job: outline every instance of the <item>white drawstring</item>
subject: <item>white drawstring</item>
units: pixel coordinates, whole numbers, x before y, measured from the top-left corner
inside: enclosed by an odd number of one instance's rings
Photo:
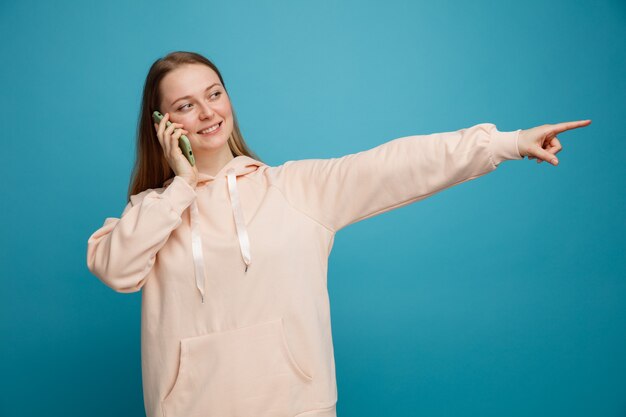
[[[228,183],[231,205],[237,230],[238,238],[243,259],[246,265],[245,270],[246,273],[251,262],[250,244],[240,203],[240,201],[234,169],[230,168],[228,171]]]
[[[203,249],[199,226],[199,217],[196,199],[194,199],[190,209],[192,247],[192,251],[194,260],[195,270],[196,285],[202,297],[202,303],[204,303],[205,274],[204,267]]]
[[[251,262],[250,245],[242,211],[240,201],[234,169],[228,169],[228,186],[231,203],[231,209],[233,214],[242,256],[245,264],[245,271],[246,273]],[[195,198],[190,207],[191,236],[192,242],[192,248],[195,270],[196,285],[201,295],[202,304],[204,303],[205,295],[205,274],[202,239],[200,234],[199,215],[198,208]]]

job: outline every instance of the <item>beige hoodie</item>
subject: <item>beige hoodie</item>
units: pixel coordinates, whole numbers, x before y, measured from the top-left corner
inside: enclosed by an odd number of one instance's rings
[[[336,417],[337,393],[327,281],[328,259],[336,232],[349,224],[410,204],[447,188],[491,172],[504,160],[521,158],[517,145],[519,131],[499,132],[494,124],[482,123],[459,131],[402,137],[361,152],[337,158],[296,160],[272,167],[246,156],[235,157],[214,176],[202,174],[195,190],[179,176],[167,181],[163,188],[149,189],[131,197],[120,218],[109,218],[88,238],[87,263],[89,270],[111,288],[123,294],[142,290],[141,340],[143,389],[147,417]]]

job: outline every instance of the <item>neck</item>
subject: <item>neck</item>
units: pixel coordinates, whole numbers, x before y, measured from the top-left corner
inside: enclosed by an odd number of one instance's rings
[[[211,153],[206,153],[200,154],[194,153],[196,165],[198,172],[212,176],[214,176],[229,162],[234,158],[227,143],[223,147],[218,150]]]

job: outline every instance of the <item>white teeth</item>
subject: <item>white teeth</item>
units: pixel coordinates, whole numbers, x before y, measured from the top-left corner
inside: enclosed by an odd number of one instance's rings
[[[199,132],[199,133],[203,134],[212,132],[216,130],[220,125],[219,123],[210,128]]]

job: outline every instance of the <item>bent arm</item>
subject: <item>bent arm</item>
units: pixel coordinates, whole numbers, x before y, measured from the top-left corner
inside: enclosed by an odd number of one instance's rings
[[[164,246],[172,231],[182,223],[181,214],[193,201],[196,196],[195,191],[185,180],[177,176],[171,184],[161,193],[154,190],[148,190],[139,194],[127,204],[120,218],[107,218],[102,226],[89,237],[87,247],[87,265],[89,270],[108,286],[118,292],[127,293],[139,291],[144,284],[146,277],[154,264],[157,252]]]

